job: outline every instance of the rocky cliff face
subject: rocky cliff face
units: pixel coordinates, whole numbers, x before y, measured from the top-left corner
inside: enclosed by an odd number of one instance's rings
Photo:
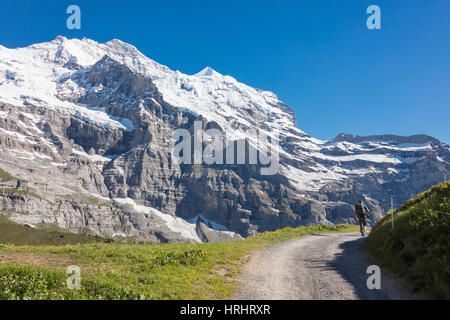
[[[208,68],[195,75],[186,75],[169,69],[145,57],[135,48],[117,40],[102,44],[86,39],[81,40],[59,37],[53,41],[14,50],[0,47],[0,210],[12,220],[36,226],[42,223],[51,224],[77,232],[93,233],[117,238],[126,237],[155,242],[218,241],[289,226],[351,222],[353,215],[352,204],[362,197],[373,210],[375,221],[389,208],[391,196],[398,205],[416,194],[445,179],[450,169],[450,147],[434,138],[423,135],[404,137],[389,135],[362,137],[342,134],[330,141],[320,141],[295,128],[295,114],[272,93],[252,88]],[[279,154],[279,167],[275,175],[261,175],[258,165],[234,164],[179,164],[172,152],[176,141],[172,137],[175,130],[183,128],[194,134],[195,121],[199,121],[203,130],[214,128],[226,135],[227,142],[247,140],[247,148],[256,147],[249,132],[254,129],[271,137],[270,148]]]

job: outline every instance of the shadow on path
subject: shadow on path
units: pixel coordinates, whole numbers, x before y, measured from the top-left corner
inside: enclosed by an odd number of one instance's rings
[[[355,293],[359,299],[368,300],[382,300],[399,299],[397,292],[387,285],[383,276],[383,272],[381,269],[381,289],[367,289],[367,280],[372,274],[367,274],[367,268],[371,265],[375,264],[369,257],[363,248],[365,238],[359,236],[355,236],[355,240],[347,241],[340,244],[341,253],[337,254],[335,259],[329,263],[329,267],[334,269],[347,281],[354,287]]]

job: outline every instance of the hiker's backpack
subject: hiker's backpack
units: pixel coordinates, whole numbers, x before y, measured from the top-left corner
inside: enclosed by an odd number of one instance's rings
[[[355,211],[357,216],[360,217],[364,217],[364,210],[362,205],[358,204],[356,204],[355,207]]]

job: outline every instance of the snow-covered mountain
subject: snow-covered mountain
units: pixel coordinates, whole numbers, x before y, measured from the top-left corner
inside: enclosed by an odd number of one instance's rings
[[[450,167],[450,147],[434,138],[423,135],[404,137],[389,135],[361,137],[342,134],[330,141],[321,141],[296,128],[295,114],[274,93],[253,88],[207,67],[193,76],[172,70],[144,56],[134,47],[119,40],[100,43],[87,39],[70,39],[58,37],[53,41],[16,49],[0,48],[0,168],[9,173],[0,183],[0,209],[9,214],[11,219],[31,224],[52,223],[75,231],[131,237],[152,241],[214,241],[236,236],[233,232],[244,236],[289,225],[349,222],[353,214],[351,205],[359,198],[365,198],[378,218],[388,208],[390,196],[399,204],[416,194],[445,179]],[[170,136],[178,128],[192,129],[195,120],[201,120],[204,128],[216,128],[222,131],[230,141],[248,139],[250,145],[258,146],[249,134],[252,128],[272,138],[271,148],[279,153],[279,174],[263,177],[253,165],[178,165],[171,155],[174,143]]]

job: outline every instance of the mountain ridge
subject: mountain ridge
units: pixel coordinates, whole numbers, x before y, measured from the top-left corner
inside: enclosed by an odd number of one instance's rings
[[[354,135],[350,134],[340,133],[334,138],[329,141],[341,141],[356,142],[360,142],[366,140],[375,140],[379,139],[380,140],[387,141],[391,140],[408,142],[421,143],[432,142],[438,144],[442,143],[447,144],[444,142],[442,142],[438,139],[433,137],[426,134],[416,134],[407,136],[403,136],[394,134],[384,134],[364,136]]]

